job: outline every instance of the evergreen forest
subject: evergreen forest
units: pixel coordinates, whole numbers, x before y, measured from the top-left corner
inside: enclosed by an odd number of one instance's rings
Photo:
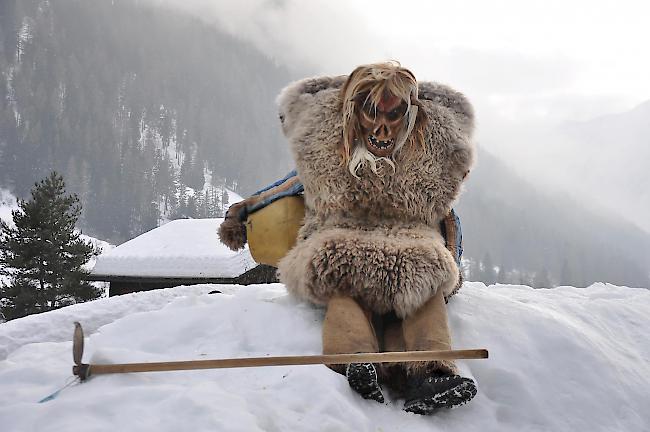
[[[2,0],[0,7],[0,102],[0,184],[10,186],[16,196],[25,196],[32,184],[54,170],[64,173],[70,191],[78,194],[85,209],[79,224],[90,234],[119,243],[157,226],[164,218],[220,216],[224,186],[245,194],[288,171],[290,164],[286,147],[281,139],[274,102],[279,89],[289,81],[288,73],[251,47],[196,20],[183,15],[130,0],[56,0]]]

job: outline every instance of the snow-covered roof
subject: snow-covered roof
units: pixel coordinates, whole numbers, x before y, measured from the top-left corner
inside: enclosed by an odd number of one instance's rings
[[[141,235],[99,256],[96,264],[92,271],[92,276],[118,276],[180,278],[226,278],[235,277],[256,266],[247,248],[235,253],[219,242],[216,231],[223,218],[214,219],[187,219],[175,220]]]

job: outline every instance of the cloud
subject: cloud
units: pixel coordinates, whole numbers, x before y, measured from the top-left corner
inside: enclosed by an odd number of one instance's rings
[[[252,43],[269,56],[277,60],[293,70],[315,73],[341,74],[351,69],[359,63],[375,61],[382,56],[380,45],[374,41],[362,17],[351,8],[341,7],[340,3],[323,0],[302,1],[290,0],[250,0],[239,2],[212,0],[145,0],[151,4],[176,9],[192,15],[229,33]]]
[[[650,31],[637,26],[648,8],[633,2],[624,6],[608,4],[595,7],[585,0],[568,4],[559,0],[550,0],[543,4],[501,0],[495,3],[472,1],[447,2],[402,0],[399,5],[385,0],[360,0],[353,2],[341,0],[250,0],[239,2],[224,0],[144,0],[152,4],[181,10],[252,43],[265,53],[298,73],[342,74],[351,71],[356,65],[395,58],[414,71],[419,78],[448,82],[478,97],[514,95],[538,97],[560,93],[589,95],[618,93],[634,101],[628,108],[650,97],[650,59],[637,53],[644,52],[643,35],[650,39]]]

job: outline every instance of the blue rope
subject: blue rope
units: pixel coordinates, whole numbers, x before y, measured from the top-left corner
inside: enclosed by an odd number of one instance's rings
[[[38,401],[38,403],[44,403],[52,400],[56,398],[62,391],[71,386],[79,382],[80,382],[79,378],[74,376],[68,379],[64,385],[64,386],[57,390],[53,393],[49,395]]]

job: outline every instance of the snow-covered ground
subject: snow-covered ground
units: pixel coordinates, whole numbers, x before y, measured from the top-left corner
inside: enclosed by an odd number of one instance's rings
[[[94,376],[86,383],[66,388],[56,399],[40,404],[36,402],[61,387],[71,374],[71,338],[74,320],[82,321],[86,332],[85,361],[100,363],[155,361],[320,353],[320,329],[323,311],[289,298],[282,284],[241,287],[204,285],[146,292],[105,299],[0,324],[0,423],[2,432],[35,431],[378,431],[650,431],[650,343],[650,291],[597,284],[585,289],[562,287],[550,290],[534,290],[527,287],[468,283],[448,305],[455,348],[489,348],[490,359],[463,361],[463,366],[479,383],[479,395],[468,405],[426,418],[401,411],[402,401],[389,397],[386,405],[365,401],[352,392],[343,377],[322,366],[303,366]],[[224,293],[207,295],[216,288]]]

